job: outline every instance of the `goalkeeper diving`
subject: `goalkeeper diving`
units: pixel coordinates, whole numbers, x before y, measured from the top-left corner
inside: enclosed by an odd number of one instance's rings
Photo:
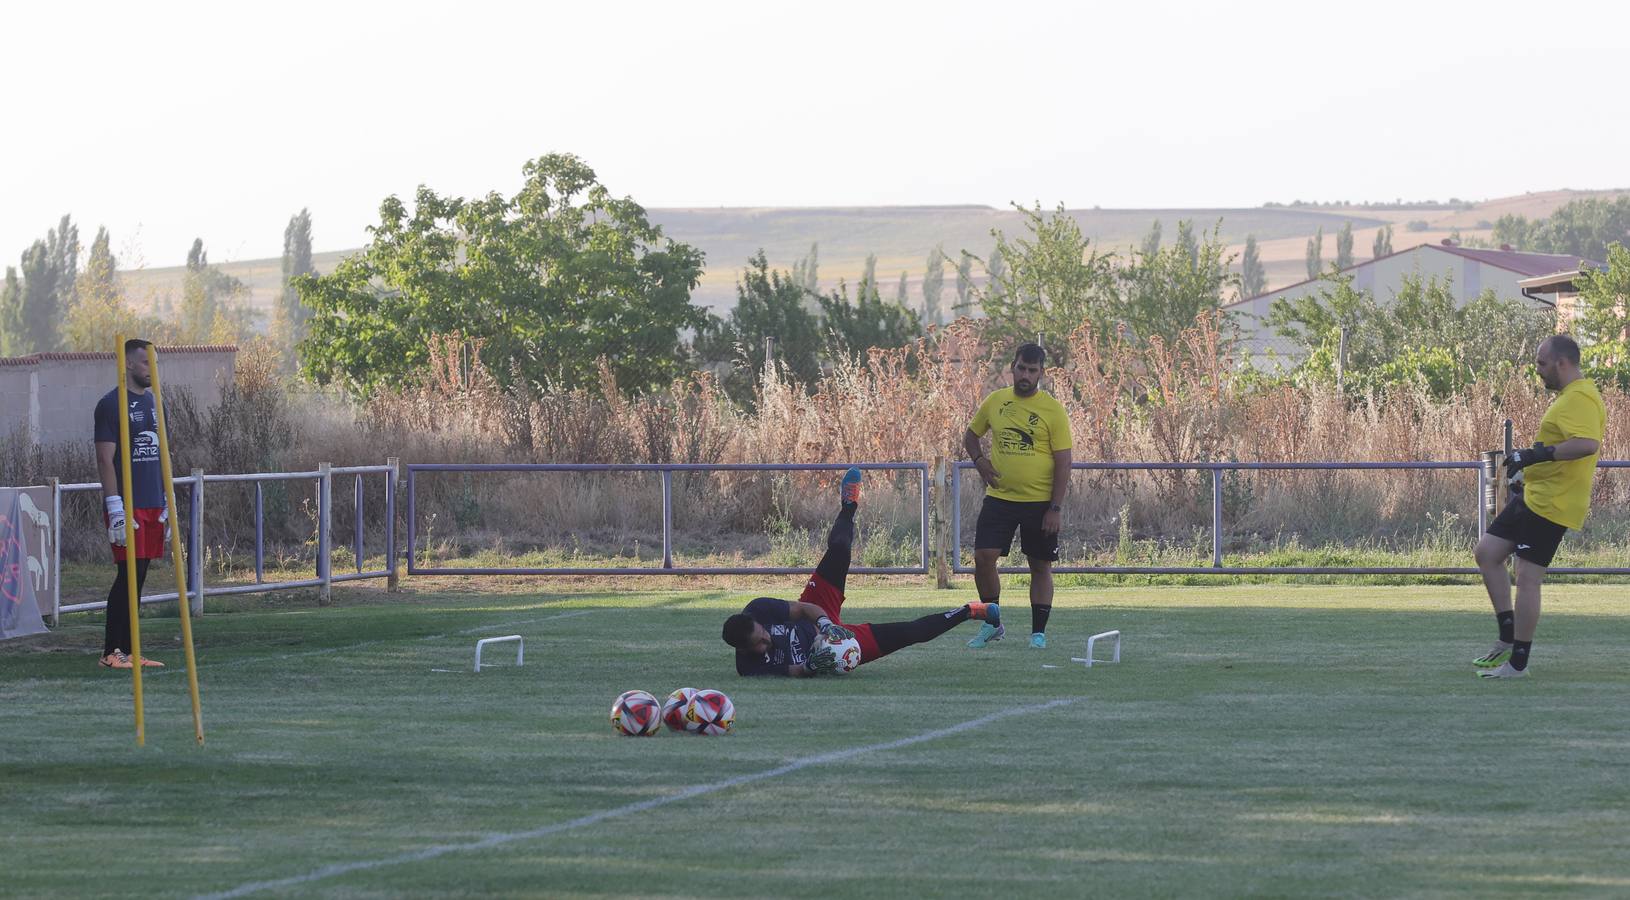
[[[971,618],[999,624],[999,605],[978,602],[904,622],[846,625],[840,620],[849,565],[862,476],[858,468],[850,467],[840,482],[840,511],[829,532],[826,550],[796,603],[764,596],[753,600],[723,623],[722,638],[734,649],[737,675],[805,677],[835,673],[838,664],[831,646],[852,638],[859,644],[861,666],[908,646],[930,641]]]

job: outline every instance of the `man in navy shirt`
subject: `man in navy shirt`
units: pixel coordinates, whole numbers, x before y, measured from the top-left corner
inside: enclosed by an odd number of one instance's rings
[[[131,448],[131,492],[134,509],[127,512],[134,526],[134,548],[125,547],[125,526],[127,513],[123,503],[119,440],[119,400],[117,386],[99,401],[94,412],[94,443],[105,508],[105,519],[117,574],[108,596],[101,667],[125,669],[133,667],[128,652],[132,642],[125,553],[133,549],[137,563],[137,592],[139,597],[151,560],[161,558],[170,531],[162,478],[156,407],[150,388],[152,381],[146,340],[132,339],[125,342],[129,429]],[[144,658],[139,661],[143,666],[161,667],[163,663]]]
[[[830,648],[817,644],[818,636],[832,643],[852,637],[860,644],[862,666],[906,646],[932,640],[970,618],[999,623],[998,604],[971,603],[958,608],[907,622],[843,625],[840,616],[854,533],[853,518],[858,505],[862,472],[853,467],[846,471],[840,486],[841,510],[829,534],[827,549],[797,603],[762,596],[748,603],[742,612],[727,618],[721,634],[725,642],[735,648],[736,670],[742,676],[772,675],[802,677],[833,673],[836,661]]]

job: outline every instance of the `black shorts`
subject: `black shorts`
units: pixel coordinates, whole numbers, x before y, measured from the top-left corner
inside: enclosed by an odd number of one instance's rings
[[[1009,554],[1015,529],[1019,530],[1022,553],[1029,558],[1056,561],[1059,557],[1059,533],[1048,535],[1042,532],[1042,520],[1051,505],[1050,501],[1028,502],[1010,501],[986,495],[977,519],[975,549],[999,549],[1001,557]]]
[[[1530,510],[1519,496],[1511,501],[1488,527],[1486,533],[1516,543],[1515,555],[1539,566],[1549,567],[1568,527],[1553,522]]]

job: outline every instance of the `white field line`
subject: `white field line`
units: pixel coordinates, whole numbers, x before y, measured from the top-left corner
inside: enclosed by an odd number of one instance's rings
[[[1027,706],[1006,709],[954,725],[887,742],[866,745],[804,758],[772,769],[687,788],[677,793],[601,811],[574,819],[525,831],[492,834],[478,840],[463,843],[438,845],[388,858],[333,864],[299,875],[278,879],[245,883],[223,892],[201,895],[197,900],[223,900],[268,890],[292,888],[345,874],[434,859],[452,853],[482,850],[517,842],[536,839],[574,830],[732,788],[789,774],[810,767],[844,761],[865,754],[893,750],[973,730],[1003,719],[1071,705],[1085,698],[1073,697]]]
[[[210,665],[211,669],[229,668],[259,663],[338,653],[384,644],[397,643],[407,638],[391,638],[364,641],[342,646],[272,655],[239,658]],[[503,623],[478,626],[473,628],[422,637],[421,641],[431,641],[483,631],[503,629],[590,614],[596,610],[586,609]],[[144,678],[185,672],[184,665],[144,673]],[[200,669],[204,668],[203,664],[198,664]]]

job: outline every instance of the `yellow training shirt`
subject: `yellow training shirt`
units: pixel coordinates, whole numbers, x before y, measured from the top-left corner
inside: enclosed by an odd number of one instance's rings
[[[1532,511],[1557,524],[1574,529],[1582,527],[1588,511],[1593,475],[1599,457],[1599,453],[1573,460],[1539,463],[1523,469],[1524,501]],[[1597,388],[1591,380],[1580,378],[1566,385],[1544,415],[1536,439],[1549,446],[1577,437],[1602,441],[1605,428],[1605,407]]]
[[[1072,448],[1069,420],[1062,405],[1047,392],[1038,388],[1030,397],[1021,398],[1009,387],[993,392],[980,406],[968,428],[981,437],[994,429],[990,456],[997,473],[999,488],[987,488],[987,495],[1015,502],[1050,501],[1053,487],[1053,452]]]

